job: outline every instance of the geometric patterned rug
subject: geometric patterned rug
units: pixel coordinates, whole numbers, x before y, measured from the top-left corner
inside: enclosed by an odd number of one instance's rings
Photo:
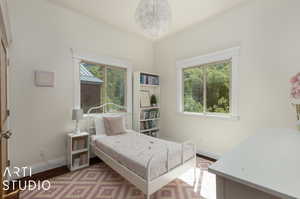
[[[145,198],[144,194],[105,164],[102,162],[84,169],[68,173],[67,174],[50,179],[51,187],[48,191],[31,191],[25,190],[20,193],[20,199],[143,199]],[[195,181],[194,177],[194,173],[193,169],[187,172],[158,191],[151,195],[151,199],[215,199],[215,176],[207,171],[208,166],[212,164],[212,162],[197,157],[197,176]]]

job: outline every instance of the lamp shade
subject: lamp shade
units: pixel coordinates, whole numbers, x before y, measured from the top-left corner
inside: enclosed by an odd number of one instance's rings
[[[73,109],[72,114],[72,120],[74,120],[78,121],[82,119],[83,119],[83,110],[81,109]]]

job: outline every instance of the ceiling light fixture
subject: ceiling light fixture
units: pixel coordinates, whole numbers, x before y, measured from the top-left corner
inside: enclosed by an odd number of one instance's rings
[[[142,29],[146,34],[153,38],[157,38],[159,37],[164,33],[168,31],[171,21],[171,9],[169,4],[167,0],[141,0],[136,10],[135,17],[137,23]]]

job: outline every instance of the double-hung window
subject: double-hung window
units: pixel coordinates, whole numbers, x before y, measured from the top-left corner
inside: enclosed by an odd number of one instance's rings
[[[91,107],[96,107],[102,105],[106,103],[113,103],[122,106],[126,106],[126,82],[127,72],[125,68],[121,68],[113,66],[84,62],[80,62],[80,86],[81,94],[80,98],[81,106],[85,114]],[[117,107],[112,105],[108,105],[102,110],[96,110],[99,112],[109,112],[113,111]]]
[[[132,103],[132,98],[131,94],[132,90],[131,85],[132,87],[131,77],[132,73],[131,69],[131,65],[125,61],[120,60],[112,58],[104,57],[90,57],[74,56],[74,61],[76,66],[80,70],[75,70],[75,86],[74,95],[75,93],[74,107],[82,109],[85,114],[92,108],[100,106],[104,104],[111,103],[105,106],[101,109],[95,109],[90,113],[97,113],[118,112],[127,110],[129,112],[131,111]],[[120,108],[124,106],[124,109]]]
[[[237,118],[237,100],[238,96],[237,89],[237,68],[239,52],[239,48],[233,48],[224,51],[202,56],[180,61],[177,62],[178,84],[178,108],[179,112],[192,115],[211,116],[227,118]]]

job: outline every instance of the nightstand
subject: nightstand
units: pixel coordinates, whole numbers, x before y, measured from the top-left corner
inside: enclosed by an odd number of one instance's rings
[[[67,162],[68,168],[72,171],[83,168],[88,167],[90,158],[88,157],[90,156],[89,151],[89,134],[86,132],[82,132],[78,134],[72,133],[68,133],[67,144]]]

